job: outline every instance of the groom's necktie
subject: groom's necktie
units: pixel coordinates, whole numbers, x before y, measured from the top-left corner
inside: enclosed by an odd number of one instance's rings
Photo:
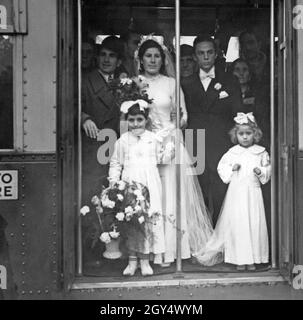
[[[115,75],[111,74],[108,76],[107,83],[109,84],[114,80],[114,76]]]
[[[200,69],[200,73],[199,74],[201,82],[206,92],[207,90],[209,85],[211,81],[211,80],[215,78],[215,74],[214,69],[212,69],[207,73]]]

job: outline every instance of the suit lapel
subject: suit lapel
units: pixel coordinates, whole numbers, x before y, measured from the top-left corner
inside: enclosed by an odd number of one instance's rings
[[[94,94],[104,102],[105,107],[110,108],[112,107],[114,98],[110,89],[108,85],[103,77],[99,72],[98,70],[93,71],[90,76],[90,81]]]
[[[205,101],[207,98],[207,96],[204,88],[201,81],[198,73],[196,74],[195,75],[195,81],[198,94],[199,92],[200,97],[197,97],[198,102],[201,98],[202,101]]]
[[[222,76],[216,69],[215,72],[215,77],[210,83],[206,93],[207,97],[207,105],[206,107],[208,111],[218,99],[218,90],[217,90],[214,88],[215,84],[220,83],[222,86],[222,80],[221,82]]]
[[[207,100],[206,109],[209,110],[213,104],[214,102],[217,98],[218,94],[216,90],[214,88],[215,82],[216,84],[216,79],[212,79],[208,87],[206,92]]]

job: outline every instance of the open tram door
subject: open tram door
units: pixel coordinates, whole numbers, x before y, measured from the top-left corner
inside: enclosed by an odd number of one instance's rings
[[[278,189],[276,191],[277,198],[278,228],[278,251],[279,263],[278,267],[282,275],[290,282],[292,279],[292,272],[295,260],[295,244],[296,240],[295,227],[295,202],[294,198],[295,192],[295,167],[295,153],[296,147],[295,145],[297,129],[295,120],[296,116],[296,70],[298,66],[296,62],[294,46],[295,40],[295,31],[293,27],[293,8],[296,1],[290,1],[280,0],[275,3],[274,9],[277,10],[277,21],[278,43],[277,49],[278,53],[278,101],[276,101],[275,106],[278,110],[276,116],[279,118],[276,120],[277,126],[276,130],[272,132],[273,137],[277,136],[278,138],[276,174],[278,181],[274,182]]]
[[[272,251],[271,262],[273,269],[280,269],[286,278],[290,279],[294,261],[294,178],[294,150],[293,146],[295,133],[295,89],[294,80],[289,71],[294,69],[294,57],[292,53],[292,41],[293,37],[292,20],[292,10],[294,1],[276,0],[271,0],[271,39],[272,43],[271,62],[271,101],[272,148],[271,152],[274,168],[272,185],[271,244]],[[75,178],[81,184],[77,175],[77,167],[76,163],[80,162],[75,147],[74,134],[76,130],[74,107],[79,99],[79,88],[81,84],[75,82],[78,70],[75,63],[80,53],[79,38],[81,27],[81,1],[75,2],[70,0],[66,2],[60,1],[61,22],[59,44],[60,63],[59,68],[62,72],[59,85],[59,99],[64,107],[60,109],[59,120],[59,147],[58,154],[62,161],[61,172],[62,181],[61,190],[62,198],[63,252],[62,271],[66,289],[72,287],[75,276],[81,277],[86,274],[82,274],[81,245],[81,232],[76,233],[77,225],[77,214],[79,207],[75,185]],[[273,41],[278,35],[278,42]],[[79,255],[75,255],[76,247]],[[92,281],[98,282],[96,278]],[[277,65],[278,69],[274,70]]]

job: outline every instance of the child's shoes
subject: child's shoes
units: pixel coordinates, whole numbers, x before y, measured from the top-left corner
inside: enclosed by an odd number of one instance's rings
[[[142,276],[148,276],[153,275],[153,270],[150,265],[149,262],[149,260],[145,259],[140,259],[141,272]]]
[[[171,263],[161,263],[161,267],[166,268],[170,267]]]
[[[128,265],[123,272],[123,275],[126,276],[133,276],[135,273],[137,269],[138,265],[137,258],[130,258],[129,261]]]

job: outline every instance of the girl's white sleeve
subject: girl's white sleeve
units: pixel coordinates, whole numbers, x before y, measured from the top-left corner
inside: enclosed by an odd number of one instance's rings
[[[265,151],[259,156],[261,157],[260,161],[260,165],[259,169],[261,170],[261,173],[258,177],[261,183],[264,184],[268,182],[270,180],[271,172],[270,158],[268,153]]]
[[[119,181],[121,176],[122,168],[123,170],[124,156],[123,143],[120,138],[115,144],[114,151],[110,161],[109,173],[109,177],[108,179],[110,183]]]
[[[228,152],[226,153],[225,153],[219,162],[217,169],[219,175],[222,181],[227,184],[230,183],[233,173],[232,169],[233,167],[233,163],[231,154]]]

